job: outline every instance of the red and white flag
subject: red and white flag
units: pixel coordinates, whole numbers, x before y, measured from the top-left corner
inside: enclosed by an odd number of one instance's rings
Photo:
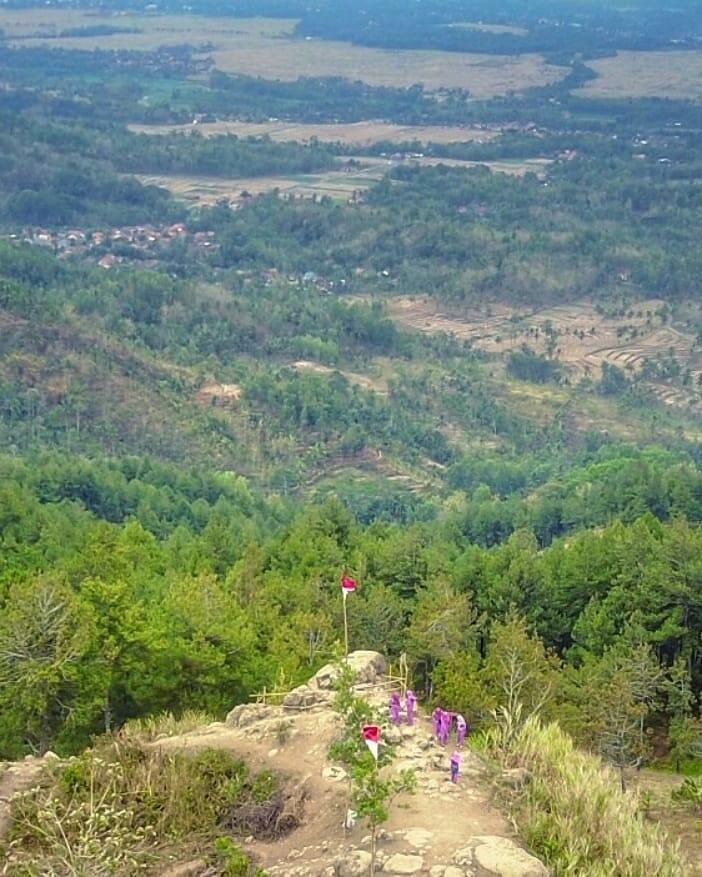
[[[344,597],[349,593],[351,593],[355,591],[357,587],[357,583],[355,579],[351,578],[344,574],[341,578],[341,586]]]
[[[380,727],[376,725],[367,725],[362,728],[362,732],[364,740],[375,760],[376,760],[377,762],[381,731]]]

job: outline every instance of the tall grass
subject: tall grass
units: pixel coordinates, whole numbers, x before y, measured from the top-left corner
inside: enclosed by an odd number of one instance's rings
[[[201,711],[187,710],[177,717],[172,712],[166,712],[153,716],[136,719],[131,719],[122,726],[121,733],[124,739],[133,739],[142,742],[150,742],[162,737],[175,736],[189,733],[204,728],[216,720],[209,714]]]
[[[554,877],[684,877],[685,873],[678,846],[670,843],[660,827],[645,820],[638,810],[638,798],[634,793],[622,794],[615,774],[594,756],[576,749],[570,737],[556,724],[543,725],[537,718],[527,720],[510,745],[507,756],[511,763],[527,768],[531,776],[515,806],[515,815],[526,842],[552,868]]]

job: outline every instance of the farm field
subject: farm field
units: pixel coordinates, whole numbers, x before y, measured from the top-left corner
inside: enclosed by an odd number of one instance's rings
[[[322,142],[339,143],[356,146],[366,146],[383,141],[402,143],[417,141],[424,143],[486,142],[497,136],[498,131],[450,126],[402,126],[378,121],[371,120],[345,124],[340,123],[312,124],[277,121],[258,123],[235,121],[221,121],[199,124],[195,127],[191,125],[129,125],[132,132],[156,135],[178,132],[187,133],[194,131],[205,137],[231,134],[240,137],[257,137],[266,136],[276,142],[308,142],[314,139]]]
[[[189,44],[203,49],[221,71],[293,81],[300,77],[339,76],[380,86],[407,87],[421,82],[427,89],[463,88],[479,99],[549,84],[563,78],[566,69],[549,64],[539,55],[497,56],[435,51],[404,50],[396,51],[361,47],[349,43],[295,38],[292,33],[294,22],[290,20],[216,18],[196,16],[105,14],[51,8],[23,10],[0,10],[0,28],[13,38],[16,45],[46,45],[74,49],[118,49],[151,50],[161,46]],[[59,36],[68,28],[107,25],[137,31],[94,36]]]
[[[509,34],[519,36],[527,36],[528,30],[524,28],[516,26],[494,24],[481,22],[468,22],[454,22],[445,26],[452,29],[473,30],[496,34]]]
[[[624,315],[607,315],[587,301],[534,311],[505,306],[495,305],[484,311],[473,310],[462,313],[450,313],[429,299],[401,298],[390,300],[388,307],[391,318],[404,327],[428,333],[446,333],[472,342],[475,347],[489,353],[504,354],[525,344],[537,353],[554,356],[576,377],[599,378],[604,362],[632,372],[641,369],[646,361],[662,361],[672,355],[682,368],[690,371],[689,387],[683,388],[668,380],[649,381],[649,389],[666,405],[702,410],[702,399],[697,389],[702,370],[702,354],[697,350],[693,336],[663,320],[660,314],[662,301],[654,299],[632,305]]]
[[[359,168],[349,167],[343,170],[332,170],[317,174],[286,176],[262,176],[246,178],[232,178],[180,175],[136,175],[142,184],[159,186],[192,203],[202,205],[213,204],[222,199],[236,203],[246,197],[260,195],[277,190],[281,196],[296,198],[328,197],[345,200],[353,199],[379,181],[388,170],[400,164],[413,164],[425,166],[443,164],[448,166],[469,168],[479,166],[488,166],[493,172],[521,176],[528,172],[540,174],[551,161],[546,159],[508,160],[492,162],[480,162],[433,158],[412,159],[409,163],[387,159],[368,159],[364,157],[357,159],[363,163]]]
[[[337,372],[341,374],[351,383],[355,384],[363,389],[382,395],[387,395],[388,391],[387,381],[382,376],[376,377],[372,376],[329,367],[319,363],[305,360],[299,360],[290,365],[295,371],[326,375],[331,375]]]
[[[597,98],[635,98],[654,97],[702,100],[702,51],[635,52],[631,51],[621,51],[614,57],[604,58],[586,62],[598,74],[597,78],[588,82],[575,93],[582,96]]]
[[[228,178],[180,175],[138,175],[137,179],[145,185],[155,185],[166,189],[176,196],[194,204],[205,205],[214,204],[223,199],[235,203],[243,200],[247,197],[259,195],[277,190],[281,196],[296,198],[328,197],[346,200],[351,199],[355,193],[365,190],[380,178],[380,173],[371,174],[366,169],[358,172],[329,171],[318,175],[302,175],[294,177],[272,176],[245,178]]]

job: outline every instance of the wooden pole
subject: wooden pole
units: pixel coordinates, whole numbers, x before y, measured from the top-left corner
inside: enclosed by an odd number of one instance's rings
[[[344,630],[345,638],[345,660],[348,664],[349,644],[348,624],[347,607],[347,593],[346,589],[342,589],[343,599]]]

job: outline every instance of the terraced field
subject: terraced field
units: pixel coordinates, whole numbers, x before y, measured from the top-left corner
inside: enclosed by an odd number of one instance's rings
[[[668,323],[662,316],[662,301],[653,299],[632,305],[623,313],[608,315],[589,302],[569,304],[531,312],[497,304],[481,310],[449,311],[430,299],[396,298],[389,303],[390,316],[402,326],[426,333],[446,333],[471,342],[477,348],[493,354],[503,355],[524,345],[538,353],[555,357],[566,367],[573,378],[589,377],[599,379],[603,363],[609,363],[634,374],[648,363],[675,361],[682,373],[689,371],[689,380],[683,384],[681,377],[658,377],[646,381],[650,391],[663,403],[702,412],[702,397],[699,386],[702,376],[702,351],[698,350],[692,333]]]

